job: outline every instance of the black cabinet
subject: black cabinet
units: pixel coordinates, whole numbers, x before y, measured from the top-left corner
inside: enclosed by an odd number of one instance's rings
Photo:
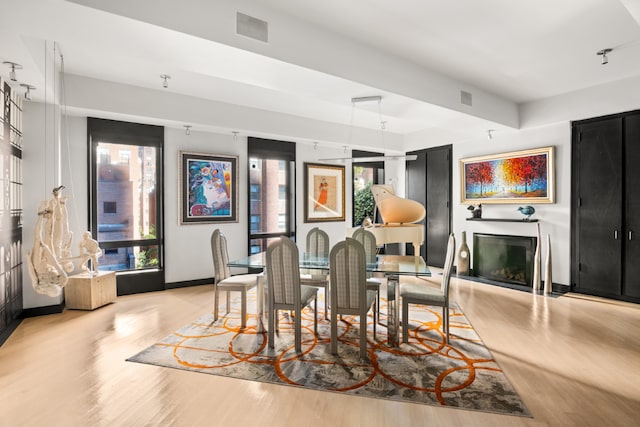
[[[575,122],[572,125],[572,287],[574,291],[613,298],[640,302],[640,278],[639,274],[640,236],[640,183],[637,176],[640,158],[640,111]]]
[[[428,265],[440,267],[444,266],[448,237],[451,231],[452,154],[452,146],[448,145],[407,153],[417,155],[417,159],[406,163],[407,198],[418,201],[424,205],[426,210],[426,216],[423,222],[425,231],[424,244],[421,248],[421,254],[426,261]],[[406,254],[413,254],[413,245],[407,245]]]

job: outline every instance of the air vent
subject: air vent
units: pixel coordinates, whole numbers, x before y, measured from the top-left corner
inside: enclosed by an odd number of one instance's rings
[[[464,91],[460,91],[461,101],[461,103],[468,106],[472,106],[472,94],[468,92]]]
[[[242,35],[257,40],[268,43],[268,22],[264,21],[242,13],[237,12],[237,28],[236,30],[237,34]]]

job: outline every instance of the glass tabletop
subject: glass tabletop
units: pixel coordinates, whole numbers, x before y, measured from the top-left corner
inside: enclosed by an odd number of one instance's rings
[[[431,272],[422,257],[418,256],[386,255],[377,255],[376,259],[376,263],[367,263],[367,272],[399,275],[430,276]],[[228,267],[264,269],[266,266],[266,252],[260,252],[260,253],[228,262]],[[299,267],[306,269],[310,269],[329,270],[329,261],[328,257],[323,257],[313,256],[301,253]]]

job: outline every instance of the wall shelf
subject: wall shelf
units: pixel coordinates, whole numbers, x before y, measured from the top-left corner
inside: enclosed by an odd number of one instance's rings
[[[533,223],[538,222],[538,219],[512,219],[492,218],[466,218],[467,221],[475,221],[496,222],[507,222],[528,223]]]

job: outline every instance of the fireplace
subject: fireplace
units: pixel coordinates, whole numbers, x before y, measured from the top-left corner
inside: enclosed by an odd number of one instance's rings
[[[473,276],[503,282],[521,285],[532,286],[533,280],[533,263],[537,238],[533,237],[474,233],[473,238]]]

